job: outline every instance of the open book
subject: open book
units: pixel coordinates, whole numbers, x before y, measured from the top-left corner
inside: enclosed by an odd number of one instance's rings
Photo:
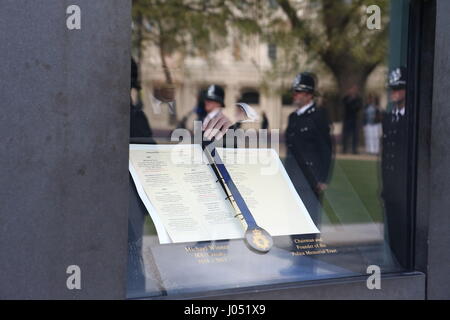
[[[237,217],[235,208],[216,174],[210,165],[200,145],[130,145],[130,158],[129,169],[139,194],[155,225],[160,243],[165,244],[234,239],[244,238],[245,228]],[[216,149],[257,223],[273,236],[312,234],[319,233],[301,199],[297,193],[276,152],[271,149]]]

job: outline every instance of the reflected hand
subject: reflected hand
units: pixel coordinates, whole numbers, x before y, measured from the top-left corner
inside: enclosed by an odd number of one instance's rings
[[[133,106],[137,105],[139,101],[139,91],[134,88],[132,88],[130,94],[131,98],[131,102]]]
[[[204,120],[203,127],[204,135],[205,139],[210,140],[214,138],[219,141],[226,133],[232,124],[230,120],[220,111],[216,116],[211,119]]]
[[[317,187],[316,188],[319,193],[323,193],[324,192],[328,189],[328,185],[324,183],[318,183]]]

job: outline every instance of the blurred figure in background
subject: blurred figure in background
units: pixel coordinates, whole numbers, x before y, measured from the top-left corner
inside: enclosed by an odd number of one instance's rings
[[[261,129],[265,130],[269,130],[269,122],[266,112],[263,112],[262,117]]]
[[[353,154],[358,154],[359,134],[358,129],[358,116],[360,111],[363,107],[363,101],[359,94],[358,86],[354,85],[349,90],[343,100],[344,109],[343,126],[343,135],[342,139],[343,151],[344,154],[348,152],[348,146],[351,139],[352,141],[352,150]]]
[[[138,66],[134,59],[131,59],[131,90],[130,94],[131,98],[130,109],[130,138],[147,138],[152,137],[152,132],[147,118],[143,111],[143,106],[142,102],[140,98],[140,93],[141,87],[139,81],[138,70]]]
[[[187,123],[190,117],[195,114],[196,116],[197,117],[193,120],[203,122],[204,120],[207,115],[207,113],[205,109],[205,102],[206,90],[201,90],[203,91],[200,91],[197,97],[197,103],[190,112],[185,115],[180,121],[177,126],[177,128],[181,128],[185,129],[188,128]]]
[[[194,109],[194,113],[195,113],[197,117],[197,121],[199,121],[203,122],[207,115],[207,113],[205,109],[205,102],[206,90],[202,90],[201,92],[200,90],[197,100],[197,104]]]
[[[363,119],[364,128],[365,142],[366,152],[370,154],[378,154],[380,150],[380,140],[382,128],[381,123],[381,112],[379,102],[379,97],[374,95],[369,95],[368,99],[368,103],[364,109],[364,121]]]

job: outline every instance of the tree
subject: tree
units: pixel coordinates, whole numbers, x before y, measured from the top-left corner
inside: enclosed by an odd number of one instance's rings
[[[135,29],[136,46],[140,52],[147,42],[159,48],[159,55],[167,84],[173,85],[173,78],[166,60],[167,57],[175,52],[182,55],[201,56],[207,56],[211,53],[227,45],[227,36],[230,27],[237,27],[245,33],[251,33],[258,32],[258,25],[252,10],[244,14],[243,8],[250,4],[255,5],[256,0],[133,0],[133,18]]]
[[[158,98],[168,101],[171,109],[170,122],[176,124],[176,106],[174,100],[175,87],[173,77],[166,58],[174,53],[184,56],[188,55],[208,57],[213,52],[228,45],[227,38],[229,28],[236,27],[241,29],[245,34],[257,32],[258,28],[257,19],[253,16],[253,11],[249,11],[245,14],[243,8],[249,4],[254,5],[258,0],[133,0],[133,29],[134,47],[138,50],[138,55],[141,61],[143,50],[149,45],[158,48],[160,60],[166,83],[162,88],[157,88]]]
[[[304,48],[308,55],[318,58],[332,73],[336,81],[337,86],[341,94],[345,94],[349,88],[356,85],[360,91],[364,90],[368,78],[375,68],[385,61],[387,49],[387,23],[381,24],[385,27],[380,30],[369,30],[366,25],[367,14],[364,8],[373,4],[373,0],[310,0],[306,9],[314,12],[317,16],[313,18],[300,18],[298,11],[302,3],[292,0],[276,0],[289,23],[289,27],[286,31],[298,39],[298,45]],[[385,12],[388,8],[388,0],[377,0],[376,4]],[[386,22],[388,14],[384,14],[383,22]]]
[[[133,0],[133,9],[134,33],[138,48],[142,48],[148,43],[158,48],[163,71],[168,85],[173,85],[173,77],[165,59],[175,52],[184,56],[189,55],[206,57],[217,50],[228,45],[227,37],[231,28],[237,28],[242,35],[262,34],[266,41],[278,44],[285,53],[283,64],[274,65],[275,74],[283,74],[286,69],[296,69],[300,67],[298,52],[306,52],[310,61],[317,61],[324,65],[333,75],[340,94],[345,94],[349,88],[355,85],[363,92],[369,75],[385,60],[387,49],[387,13],[389,0],[377,0],[376,4],[382,9],[382,30],[370,30],[366,25],[367,17],[366,8],[375,2],[371,0],[310,0],[306,1],[288,0]],[[307,10],[307,14],[303,16],[299,14],[299,10]]]

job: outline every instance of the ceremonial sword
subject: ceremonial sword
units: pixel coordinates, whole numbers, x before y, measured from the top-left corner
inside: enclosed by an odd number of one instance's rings
[[[210,152],[209,146],[215,142],[212,141],[208,144],[203,144],[203,148],[205,151],[211,166],[214,171],[227,195],[227,200],[229,200],[237,212],[236,218],[240,220],[246,230],[245,235],[245,242],[249,248],[259,253],[266,253],[270,251],[273,246],[273,239],[269,233],[258,225],[237,187],[214,146]],[[244,106],[250,108],[249,106],[242,103],[237,104],[242,108]]]

